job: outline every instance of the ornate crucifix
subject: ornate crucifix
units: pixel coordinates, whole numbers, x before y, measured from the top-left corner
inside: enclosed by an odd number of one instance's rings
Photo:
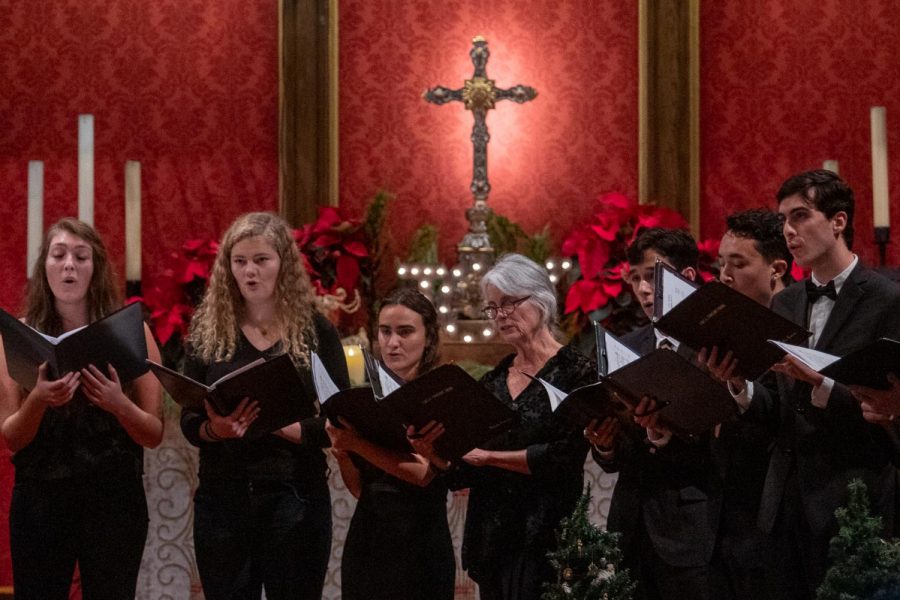
[[[470,54],[474,67],[473,78],[464,81],[464,87],[454,90],[440,86],[427,90],[424,95],[426,101],[440,105],[453,101],[463,102],[466,110],[472,111],[474,118],[471,140],[473,144],[473,177],[470,188],[474,198],[474,205],[465,212],[469,223],[469,231],[458,245],[460,263],[470,268],[477,263],[486,266],[492,262],[493,255],[486,229],[486,220],[491,212],[486,202],[491,188],[487,177],[487,145],[490,138],[486,124],[487,111],[494,108],[496,101],[508,99],[520,104],[534,99],[538,93],[533,88],[519,84],[509,89],[496,88],[494,80],[487,78],[486,69],[489,53],[486,40],[481,36],[475,36]]]

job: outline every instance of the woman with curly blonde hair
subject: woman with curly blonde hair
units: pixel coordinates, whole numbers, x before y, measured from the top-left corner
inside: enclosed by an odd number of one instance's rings
[[[322,417],[307,419],[256,439],[243,438],[258,413],[257,402],[248,397],[228,416],[219,416],[207,403],[206,412],[183,410],[181,425],[186,438],[200,449],[199,486],[195,496],[194,533],[196,557],[206,599],[260,598],[263,587],[269,600],[284,598],[320,599],[331,546],[331,510],[323,448],[329,445]],[[212,271],[209,287],[191,325],[185,375],[208,384],[255,360],[289,354],[307,390],[313,389],[308,356],[315,350],[340,387],[350,386],[342,349],[334,327],[314,309],[311,285],[287,222],[272,213],[255,212],[240,216],[224,234]]]

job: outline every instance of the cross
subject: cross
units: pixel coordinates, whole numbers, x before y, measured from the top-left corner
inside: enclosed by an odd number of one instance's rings
[[[461,254],[461,262],[467,262],[466,258],[476,261],[481,254],[489,262],[493,255],[486,229],[486,220],[491,212],[486,203],[491,188],[487,177],[487,145],[490,138],[486,124],[487,111],[494,108],[498,100],[511,100],[520,104],[534,99],[537,94],[536,89],[520,84],[508,89],[497,88],[494,81],[486,76],[486,64],[490,54],[483,36],[475,36],[470,54],[474,67],[472,79],[465,80],[462,88],[453,90],[440,86],[429,89],[424,93],[424,100],[439,105],[452,101],[462,101],[466,110],[472,111],[474,118],[471,140],[473,144],[473,178],[470,188],[474,198],[474,206],[467,210],[466,215],[470,223],[469,231],[458,246]]]

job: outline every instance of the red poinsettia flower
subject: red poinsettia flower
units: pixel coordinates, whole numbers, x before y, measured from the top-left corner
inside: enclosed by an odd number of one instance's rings
[[[345,217],[337,207],[321,207],[316,221],[295,230],[294,236],[300,250],[304,257],[304,264],[319,295],[334,294],[340,287],[349,293],[358,287],[362,269],[360,262],[370,258],[360,220]]]

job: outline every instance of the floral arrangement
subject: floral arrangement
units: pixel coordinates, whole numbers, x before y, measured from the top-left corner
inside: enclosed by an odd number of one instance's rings
[[[591,320],[600,321],[613,332],[624,333],[641,323],[644,316],[636,307],[630,288],[624,280],[624,274],[627,270],[626,249],[636,238],[642,229],[654,227],[687,228],[687,223],[681,215],[674,210],[653,205],[640,205],[620,193],[601,194],[595,201],[593,213],[588,221],[572,230],[562,241],[562,256],[573,257],[576,265],[569,280],[571,284],[566,292],[564,328],[570,337],[577,335]],[[706,240],[698,244],[701,256],[700,273],[705,280],[714,279],[719,240]]]

